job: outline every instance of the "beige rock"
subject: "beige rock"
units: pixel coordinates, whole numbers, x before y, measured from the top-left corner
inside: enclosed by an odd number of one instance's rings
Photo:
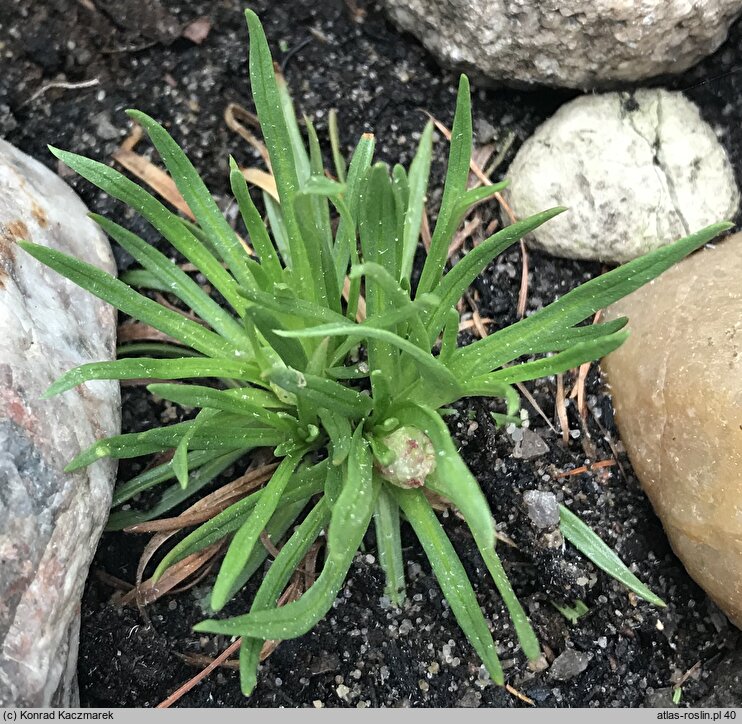
[[[742,627],[742,234],[734,235],[712,248],[701,251],[608,310],[611,316],[628,315],[631,335],[627,343],[602,363],[611,385],[619,430],[636,472],[666,530],[671,544],[689,572],[738,627]]]

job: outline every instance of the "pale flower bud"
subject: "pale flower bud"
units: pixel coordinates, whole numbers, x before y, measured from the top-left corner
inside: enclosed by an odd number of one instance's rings
[[[389,465],[377,465],[377,469],[382,477],[389,482],[403,488],[418,488],[424,485],[426,477],[435,470],[436,464],[435,450],[430,439],[419,429],[409,426],[402,426],[382,439],[381,441],[395,457]]]

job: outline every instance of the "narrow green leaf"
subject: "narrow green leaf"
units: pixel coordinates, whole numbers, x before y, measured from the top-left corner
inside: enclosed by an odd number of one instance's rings
[[[403,605],[406,595],[404,559],[402,555],[399,506],[389,492],[382,486],[377,501],[374,516],[379,562],[385,574],[385,593],[393,604],[399,608]]]
[[[188,407],[213,409],[240,415],[257,424],[291,432],[293,428],[286,416],[280,416],[267,408],[285,409],[285,405],[272,394],[266,391],[247,388],[240,388],[228,390],[218,390],[211,387],[183,384],[155,383],[148,385],[147,389],[153,394],[180,405]]]
[[[138,357],[107,362],[88,363],[68,371],[48,388],[43,397],[48,398],[73,388],[82,383],[93,380],[154,379],[216,378],[229,378],[257,383],[261,382],[259,369],[252,363],[233,359],[209,358],[162,359]]]
[[[294,198],[294,203],[298,226],[300,230],[304,241],[308,263],[314,274],[315,297],[318,305],[339,312],[340,308],[340,297],[335,278],[335,272],[332,254],[331,240],[326,232],[330,229],[328,216],[326,228],[323,222],[318,222],[317,216],[324,216],[324,209],[318,209],[317,204],[327,206],[327,200],[323,197],[301,193],[297,193]]]
[[[461,628],[483,662],[494,682],[500,685],[504,685],[504,677],[493,639],[465,570],[452,545],[439,523],[429,503],[422,492],[418,490],[406,490],[389,486],[389,489],[393,494],[420,541],[443,593],[453,612]]]
[[[294,369],[283,367],[276,367],[269,372],[268,379],[281,388],[298,396],[302,396],[313,402],[316,406],[333,410],[339,413],[355,418],[362,417],[372,409],[373,403],[369,395],[363,395],[353,389],[344,386],[332,380],[315,375],[302,373]]]
[[[343,583],[353,559],[370,522],[378,492],[378,484],[373,480],[371,459],[367,443],[356,433],[347,468],[347,481],[338,500],[333,508],[328,533],[327,554],[321,574],[308,591],[297,601],[275,610],[257,611],[230,619],[203,621],[194,627],[194,631],[275,639],[297,638],[307,632],[327,613]]]
[[[500,395],[502,386],[553,375],[573,369],[586,362],[601,358],[620,346],[628,336],[628,332],[623,330],[604,337],[578,343],[564,351],[545,358],[504,368],[464,383],[462,387],[465,396]]]
[[[154,572],[153,577],[156,582],[166,569],[195,552],[202,550],[239,529],[263,494],[263,490],[258,490],[230,506],[196,529],[179,542],[167,553]],[[291,479],[283,500],[283,505],[289,505],[322,492],[323,485],[327,472],[327,462],[322,462],[317,465],[301,469]]]
[[[264,532],[268,539],[277,545],[286,533],[309,503],[309,499],[305,498],[295,503],[279,506],[265,527]],[[265,544],[255,546],[242,571],[234,582],[228,597],[230,601],[238,594],[260,568],[268,557],[269,552]]]
[[[248,307],[246,314],[249,319],[260,332],[269,346],[281,359],[285,363],[304,370],[307,362],[307,352],[301,343],[293,339],[287,339],[276,334],[276,330],[290,326],[291,322],[286,323],[286,317],[272,313],[268,308],[257,304],[253,304]],[[268,349],[264,347],[261,351],[263,355],[268,354]]]
[[[208,482],[234,462],[242,455],[242,451],[231,451],[226,454],[216,451],[199,450],[190,452],[188,456],[190,475],[188,495],[192,494],[201,487],[200,481]],[[172,460],[162,464],[146,470],[128,481],[116,487],[113,494],[112,507],[117,507],[130,500],[139,494],[157,485],[175,479]],[[159,503],[142,512],[147,516],[140,520],[147,520],[165,511],[159,509]],[[139,514],[143,511],[119,511],[123,513]],[[108,529],[112,529],[111,520],[109,520]],[[158,510],[156,514],[150,515],[152,510]],[[112,518],[120,514],[114,513]],[[166,498],[164,494],[161,501]]]
[[[449,309],[455,305],[473,282],[494,258],[539,226],[563,211],[563,208],[559,207],[532,216],[502,229],[491,236],[468,253],[444,276],[436,290],[436,294],[440,300],[439,304],[427,325],[432,343],[442,327]]]
[[[438,413],[422,405],[394,408],[392,412],[402,425],[410,425],[422,430],[430,438],[437,453],[436,468],[425,481],[426,487],[450,501],[461,512],[471,531],[481,555],[507,607],[523,650],[529,659],[537,658],[541,653],[537,638],[520,603],[515,595],[495,549],[494,523],[488,503],[479,485],[460,456],[444,422]]]
[[[272,235],[279,253],[286,269],[283,276],[288,279],[288,272],[292,266],[292,262],[288,231],[285,224],[280,204],[267,192],[263,192],[262,197]]]
[[[294,533],[284,545],[270,567],[253,599],[251,612],[274,609],[278,599],[294,572],[329,520],[330,512],[325,499],[321,498]],[[251,694],[256,685],[260,651],[264,642],[262,638],[245,638],[240,649],[240,665],[241,687],[245,695]]]
[[[198,351],[211,356],[229,355],[234,354],[234,347],[227,341],[196,323],[189,320],[182,315],[168,309],[136,292],[122,282],[98,268],[53,249],[19,240],[18,245],[35,258],[99,298],[111,304],[125,313],[179,340]]]
[[[341,289],[348,269],[349,262],[357,263],[358,259],[356,221],[360,206],[364,180],[372,162],[375,145],[374,137],[370,134],[363,134],[352,156],[346,181],[347,190],[344,197],[349,213],[341,216],[336,236],[335,259],[338,285]],[[348,301],[347,316],[355,320],[360,282],[357,280],[351,284],[351,293]]]
[[[283,270],[263,220],[252,199],[244,177],[234,159],[230,157],[230,185],[236,200],[244,223],[253,247],[260,260],[260,264],[268,277],[273,283],[280,282],[283,278]]]
[[[250,38],[249,61],[252,92],[266,147],[268,151],[280,201],[282,219],[285,226],[291,261],[291,276],[300,295],[311,300],[317,300],[317,278],[310,264],[295,213],[294,198],[299,189],[299,181],[297,173],[296,158],[273,66],[273,62],[263,29],[256,14],[248,8],[245,12]]]
[[[250,448],[243,450],[231,451],[226,455],[216,452],[219,457],[204,465],[197,470],[191,470],[188,485],[185,489],[177,482],[173,485],[167,487],[157,501],[149,507],[142,509],[119,510],[112,513],[106,526],[107,531],[117,531],[155,519],[173,510],[187,500],[192,498],[220,475],[237,459],[250,452]],[[198,453],[206,451],[194,451]]]
[[[505,180],[494,184],[478,187],[467,190],[462,196],[459,202],[457,211],[460,216],[466,216],[472,209],[476,205],[492,198],[498,193],[507,188],[509,181]]]
[[[86,179],[113,197],[127,204],[150,223],[157,230],[187,259],[193,264],[238,313],[242,313],[244,304],[237,293],[237,284],[230,274],[222,267],[219,261],[203,243],[190,232],[182,220],[142,188],[119,172],[106,165],[81,156],[50,147],[51,152],[64,163]]]
[[[280,336],[301,338],[302,337],[347,336],[354,338],[377,339],[398,348],[409,355],[430,384],[437,387],[442,395],[454,395],[455,400],[460,387],[459,383],[447,368],[429,353],[425,352],[412,343],[387,330],[373,328],[365,325],[348,323],[344,325],[336,324],[322,325],[304,330],[286,331],[276,331]]]
[[[462,75],[460,79],[449,153],[448,166],[441,205],[430,246],[417,291],[418,294],[434,291],[439,282],[445,263],[449,246],[452,239],[451,220],[456,213],[460,200],[466,192],[472,148],[472,124],[469,82],[466,76]]]
[[[183,435],[187,433],[193,425],[193,421],[188,421],[161,428],[109,437],[95,443],[75,457],[65,468],[65,472],[70,472],[86,466],[104,457],[117,459],[137,457],[177,447]],[[284,440],[284,433],[266,428],[248,427],[233,416],[225,417],[225,421],[215,426],[204,424],[193,435],[189,444],[193,450],[227,450],[247,449],[254,447],[274,447]]]
[[[402,164],[398,163],[392,167],[392,189],[394,200],[396,229],[395,236],[396,240],[395,249],[396,254],[395,259],[395,267],[399,273],[399,280],[404,279],[401,272],[402,268],[404,249],[403,245],[404,237],[404,229],[405,217],[409,201],[409,181],[407,177],[407,172]]]
[[[337,177],[341,184],[345,182],[347,168],[345,160],[340,149],[340,141],[337,123],[337,113],[335,109],[330,109],[328,117],[328,129],[334,166]]]
[[[149,289],[169,293],[171,290],[167,284],[151,272],[145,269],[136,269],[131,269],[119,274],[119,280],[131,287],[142,289]]]
[[[494,547],[481,547],[480,552],[504,602],[514,626],[518,640],[525,655],[531,661],[538,659],[541,654],[541,649],[535,632],[523,608],[514,591],[500,559]]]
[[[438,413],[426,406],[407,404],[393,407],[389,413],[399,420],[401,425],[408,425],[423,431],[430,439],[437,453],[435,469],[425,482],[426,486],[452,502],[460,511],[475,536],[480,547],[495,547],[494,525],[490,508],[477,482],[460,456],[444,422]]]
[[[407,210],[405,215],[402,248],[402,264],[400,272],[400,279],[410,279],[415,254],[419,238],[428,184],[432,154],[433,121],[429,121],[426,125],[419,142],[418,149],[410,167],[408,178],[409,182],[409,194]]]
[[[179,483],[182,489],[186,490],[189,480],[189,464],[188,459],[189,445],[191,440],[198,429],[204,422],[215,415],[215,410],[200,410],[193,422],[193,424],[181,438],[178,443],[172,458],[172,468]]]
[[[565,538],[598,567],[632,591],[641,598],[658,607],[666,607],[665,602],[657,596],[632,573],[612,549],[603,542],[598,535],[577,516],[564,506],[560,504],[560,528]]]
[[[117,357],[155,354],[161,357],[170,359],[175,358],[189,357],[202,358],[201,354],[189,348],[184,347],[174,343],[146,342],[139,342],[125,343],[117,346]]]
[[[460,320],[459,314],[455,308],[451,307],[446,314],[439,356],[439,360],[443,363],[447,365],[456,349],[457,349],[458,335]]]
[[[297,177],[299,185],[303,184],[311,175],[311,162],[302,136],[293,102],[285,79],[282,74],[276,73],[276,86],[288,133],[290,140]]]
[[[626,296],[653,279],[690,253],[733,226],[730,222],[723,222],[705,228],[672,244],[665,246],[627,263],[572,290],[557,301],[515,324],[457,351],[452,359],[452,369],[462,380],[478,376],[497,368],[527,353],[534,346],[539,347],[543,344],[542,340],[558,336],[601,309]]]
[[[620,317],[608,322],[602,323],[596,323],[570,328],[551,337],[544,337],[539,340],[539,346],[532,345],[527,354],[535,354],[565,350],[581,342],[591,341],[598,338],[614,334],[624,328],[628,322],[628,317]]]
[[[180,147],[163,127],[142,111],[130,110],[126,114],[144,127],[166,166],[172,178],[199,225],[209,237],[211,242],[232,273],[239,284],[247,288],[255,285],[255,281],[250,269],[250,259],[234,231],[227,222],[195,168]]]
[[[184,302],[216,331],[239,347],[244,347],[247,343],[243,328],[237,321],[205,293],[201,287],[197,284],[174,263],[151,245],[123,227],[97,214],[88,214],[98,225],[144,267],[154,274],[164,286],[166,291],[175,295]]]
[[[322,408],[317,411],[324,428],[330,438],[332,449],[331,459],[334,466],[339,466],[346,460],[350,450],[352,435],[352,431],[350,423],[347,417],[331,409]]]
[[[211,596],[211,606],[214,611],[220,611],[231,597],[232,587],[245,566],[261,533],[276,510],[289,481],[304,454],[305,450],[299,450],[286,456],[274,473],[271,479],[265,487],[261,496],[250,515],[236,533],[230,544],[215,581]]]

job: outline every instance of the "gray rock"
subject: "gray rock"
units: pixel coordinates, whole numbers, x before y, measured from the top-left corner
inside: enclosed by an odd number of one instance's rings
[[[549,448],[546,442],[537,433],[525,427],[522,431],[522,438],[517,442],[513,451],[513,457],[523,459],[531,459],[545,454],[549,452]]]
[[[524,504],[526,504],[528,516],[534,526],[540,529],[552,529],[558,527],[560,520],[558,503],[554,494],[537,490],[528,490],[523,495]]]
[[[656,89],[639,91],[634,94],[616,93],[580,97],[564,105],[522,146],[506,174],[511,184],[505,195],[518,218],[562,204],[569,210],[540,227],[529,237],[532,243],[552,254],[572,258],[620,262],[629,260],[717,221],[734,217],[739,203],[739,193],[727,155],[709,125],[703,121],[696,106],[679,93]]]
[[[108,242],[86,214],[85,206],[66,184],[44,166],[0,140],[0,394],[0,669],[0,706],[34,706],[67,705],[77,703],[76,666],[80,600],[87,571],[108,512],[116,465],[107,459],[69,475],[62,470],[74,455],[97,439],[120,431],[119,385],[109,382],[93,382],[50,400],[38,399],[51,382],[65,371],[84,362],[114,358],[116,312],[24,253],[15,243],[21,238],[61,250],[115,273],[115,267]]]
[[[598,3],[590,0],[382,0],[391,17],[401,28],[414,34],[442,64],[483,76],[500,83],[519,86],[537,84],[584,89],[603,88],[665,74],[681,72],[716,50],[725,40],[729,26],[742,10],[741,0],[706,0],[699,2],[684,0],[606,0]]]
[[[561,681],[565,681],[573,678],[586,670],[592,657],[590,654],[577,651],[568,647],[554,660],[549,670],[549,674],[552,679]]]
[[[473,689],[470,689],[456,702],[455,706],[459,708],[477,708],[481,706],[481,694]]]

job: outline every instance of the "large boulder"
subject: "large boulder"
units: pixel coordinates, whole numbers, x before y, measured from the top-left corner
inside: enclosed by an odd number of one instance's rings
[[[610,308],[608,318],[627,314],[631,333],[627,342],[602,362],[610,384],[620,434],[635,470],[667,532],[671,545],[689,572],[738,627],[742,627],[742,235],[738,234],[690,257],[648,285]]]
[[[115,478],[115,464],[107,459],[70,475],[62,470],[76,453],[101,437],[117,433],[120,428],[119,385],[111,382],[92,382],[51,400],[39,399],[49,384],[65,371],[80,364],[115,357],[116,311],[22,252],[16,242],[21,238],[61,250],[115,274],[115,266],[108,242],[86,214],[85,205],[59,177],[6,142],[0,141],[0,706],[40,706],[76,704],[77,695],[75,675],[82,588],[106,517]]]
[[[560,257],[618,262],[627,261],[719,220],[734,218],[739,202],[739,193],[729,159],[711,127],[701,117],[697,107],[680,93],[656,89],[583,96],[564,105],[527,140],[518,152],[506,175],[511,182],[505,196],[519,219],[557,205],[566,205],[568,211],[540,227],[529,238],[533,245]]]
[[[742,11],[742,0],[641,0],[490,0],[382,0],[391,17],[401,28],[414,34],[442,64],[483,76],[499,83],[521,86],[535,84],[582,89],[604,88],[639,81],[659,75],[682,72],[717,49],[725,39],[730,25]]]

